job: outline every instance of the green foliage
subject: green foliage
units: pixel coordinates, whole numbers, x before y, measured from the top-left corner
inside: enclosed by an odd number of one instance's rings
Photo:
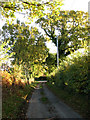
[[[46,59],[46,63],[48,68],[47,72],[48,70],[48,74],[49,73],[53,72],[56,67],[56,56],[52,54],[49,53],[47,58]]]
[[[2,63],[5,63],[5,61],[7,61],[8,60],[8,58],[12,57],[14,55],[14,52],[10,53],[10,54],[8,54],[9,51],[11,49],[11,47],[13,47],[14,45],[14,43],[11,46],[7,46],[10,41],[10,40],[7,40],[7,41],[0,41],[0,67],[2,65]],[[7,46],[7,47],[6,46]]]
[[[88,67],[87,60],[87,56],[85,56],[81,58],[78,59],[80,60],[74,59],[74,64],[73,64],[69,67],[68,65],[67,67],[64,74],[65,78],[64,79],[65,83],[67,83],[67,86],[72,89],[72,87],[74,91],[75,89],[75,92],[84,93],[88,93],[89,91],[89,83],[87,75],[88,75]]]
[[[55,75],[52,76],[51,74],[52,83],[54,81],[57,86],[67,90],[71,93],[71,92],[80,93],[88,94],[90,90],[90,83],[88,79],[88,66],[89,58],[87,54],[87,50],[85,51],[84,51],[83,55],[79,52],[75,53],[71,55],[71,59],[70,56],[67,56],[65,60],[61,60],[63,61],[61,62],[59,67],[59,71],[56,72]],[[53,80],[52,78],[53,76]]]
[[[30,22],[35,18],[39,18],[42,17],[48,13],[45,12],[46,6],[48,10],[52,10],[54,13],[55,9],[59,10],[58,9],[60,10],[60,6],[62,5],[62,0],[56,1],[58,0],[54,0],[53,2],[50,0],[47,2],[37,1],[33,1],[33,0],[31,1],[16,1],[15,2],[13,1],[7,2],[3,1],[5,2],[2,1],[0,2],[1,12],[3,16],[7,18],[11,17],[14,18],[15,16],[15,12],[19,12],[17,11],[23,12],[21,11],[26,10],[25,14],[27,14],[25,15],[29,17],[27,18],[31,21]]]
[[[29,31],[29,26],[24,24],[25,23],[21,23],[21,25],[19,25],[18,22],[19,22],[21,21],[18,21],[17,20],[17,24],[7,25],[3,26],[3,33],[4,41],[8,41],[6,40],[10,39],[9,43],[10,47],[13,43],[14,41],[15,43],[15,44],[13,48],[9,50],[11,50],[12,53],[14,50],[15,54],[15,58],[18,58],[20,62],[22,60],[24,62],[32,61],[35,62],[39,60],[42,61],[40,60],[44,61],[46,53],[47,53],[47,50],[45,45],[45,41],[46,41],[42,35],[41,36],[37,28],[31,28]],[[6,34],[8,33],[9,35]]]
[[[57,47],[56,37],[57,38],[56,32],[55,32],[57,28],[58,35],[59,51],[59,57],[63,58],[62,57],[67,55],[74,51],[75,51],[80,48],[84,46],[84,44],[82,43],[86,42],[86,47],[88,43],[88,35],[89,33],[88,28],[89,30],[88,23],[88,13],[86,13],[82,11],[62,11],[55,9],[57,10],[51,10],[51,12],[47,15],[43,17],[38,19],[38,20],[35,22],[39,24],[44,31],[46,35],[47,36],[48,36],[50,40],[52,40],[53,44],[54,42]]]
[[[22,66],[28,66],[26,71],[29,73],[31,73],[31,76],[40,75],[46,74],[47,66],[46,68],[45,61],[47,56],[48,50],[45,45],[45,41],[46,41],[44,37],[37,31],[39,30],[35,28],[31,28],[31,30],[29,30],[29,26],[27,24],[27,27],[24,23],[20,23],[17,19],[17,24],[9,24],[9,20],[7,23],[3,28],[3,33],[4,41],[8,41],[9,38],[10,40],[9,45],[7,45],[7,47],[10,46],[15,42],[14,48],[13,46],[9,51],[9,53],[10,53],[14,52],[15,54],[13,57],[15,58],[15,62],[17,58],[18,65],[20,63],[25,65]],[[29,24],[34,18],[41,18],[46,15],[48,15],[49,14],[45,12],[46,7],[49,11],[57,12],[55,13],[58,14],[58,10],[60,10],[60,6],[62,5],[62,0],[57,1],[57,0],[52,1],[54,2],[50,1],[46,2],[35,1],[31,1],[25,2],[27,1],[5,2],[0,2],[1,10],[2,15],[8,19],[8,18],[12,18],[13,21],[15,17],[15,12],[21,11],[19,12],[21,12],[24,10],[26,10],[25,12],[25,16],[27,16],[29,20]],[[43,73],[39,74],[41,70]],[[54,10],[58,9],[57,10],[57,11]],[[38,70],[39,72],[39,73],[37,72]],[[21,9],[23,8],[23,10]],[[33,71],[33,75],[32,73]]]
[[[14,119],[23,118],[21,117],[25,118],[26,110],[24,112],[24,108],[27,109],[25,106],[28,104],[30,97],[31,96],[35,86],[38,84],[36,83],[29,85],[22,86],[24,87],[19,86],[15,86],[11,87],[12,86],[6,86],[8,87],[3,86],[3,96],[2,100],[3,98],[3,103],[2,105],[3,109],[2,114],[2,118]]]
[[[9,40],[9,41],[6,47],[10,46],[9,54],[10,52],[10,54],[14,52],[15,54],[13,56],[14,59],[13,64],[15,64],[15,61],[18,65],[22,64],[24,70],[28,73],[29,73],[30,78],[31,77],[35,77],[33,76],[42,74],[40,72],[44,73],[46,68],[45,64],[44,64],[48,55],[48,50],[45,44],[45,39],[38,30],[37,28],[33,28],[33,26],[30,30],[29,26],[24,24],[25,23],[19,23],[21,22],[17,20],[17,24],[5,24],[3,27],[3,33],[2,35],[4,39],[2,40],[6,42]],[[14,46],[11,45],[15,44],[14,45]]]

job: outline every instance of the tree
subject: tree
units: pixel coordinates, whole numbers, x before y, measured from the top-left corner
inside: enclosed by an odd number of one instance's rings
[[[22,13],[23,12],[25,13],[25,17],[29,17],[27,18],[31,21],[30,22],[35,18],[41,18],[41,17],[46,15],[46,14],[48,15],[49,14],[45,12],[46,7],[50,13],[50,11],[54,11],[53,12],[55,11],[57,15],[59,9],[62,4],[62,0],[55,0],[51,1],[51,0],[47,2],[35,1],[27,1],[27,2],[23,0],[24,1],[17,1],[13,2],[15,1],[5,2],[0,2],[0,6],[1,8],[0,10],[2,15],[7,18],[7,19],[12,18],[13,21],[15,18],[15,13],[19,11]],[[20,22],[18,20],[16,25],[13,25],[11,22],[11,26],[9,23],[3,27],[4,32],[3,30],[4,41],[8,41],[10,38],[9,45],[10,47],[14,41],[16,43],[15,44],[15,46],[11,48],[10,49],[9,53],[11,53],[13,50],[15,53],[14,57],[19,59],[17,60],[20,61],[27,62],[31,59],[34,58],[32,54],[30,57],[30,53],[28,56],[28,52],[27,48],[28,50],[30,46],[30,49],[33,49],[31,50],[28,51],[30,52],[36,52],[35,56],[36,58],[34,59],[39,59],[41,63],[41,57],[39,53],[38,58],[36,57],[37,55],[37,50],[35,50],[39,47],[36,47],[36,45],[31,46],[29,45],[31,41],[32,43],[31,42],[32,45],[35,39],[33,33],[32,36],[32,40],[30,40],[29,43],[25,41],[27,41],[27,36],[28,36],[30,31],[26,30],[30,27],[27,26],[27,28],[23,30],[20,30],[23,28],[24,24],[21,24],[23,25],[19,27]],[[46,39],[42,36],[40,36],[37,38],[41,40],[45,40]],[[18,46],[22,47],[21,48],[20,50]],[[41,52],[43,53],[44,52],[40,50],[40,52]],[[22,61],[22,56],[24,56],[23,59]],[[57,12],[54,10],[57,9]],[[18,42],[16,42],[15,41],[17,41],[18,38]],[[28,47],[26,47],[27,45],[28,43]],[[43,54],[43,58],[44,60],[44,56]],[[27,52],[26,54],[23,53]],[[46,49],[45,53],[47,51]],[[7,47],[8,49],[8,44]],[[8,26],[8,30],[7,28]],[[25,37],[26,35],[26,39]],[[25,45],[25,47],[23,46]],[[6,37],[7,36],[9,37]],[[23,48],[24,47],[24,50]]]
[[[56,44],[54,45],[57,45],[56,41],[56,37],[57,37],[55,32],[56,28],[58,31],[59,37],[58,35],[59,47],[59,57],[62,56],[64,56],[70,54],[71,51],[74,51],[81,47],[82,47],[82,41],[84,42],[88,37],[87,38],[88,32],[88,14],[84,12],[80,11],[58,11],[58,15],[57,13],[57,9],[56,11],[56,15],[53,11],[46,16],[39,19],[38,19],[36,23],[38,23],[44,31],[47,36],[48,36],[50,40]]]
[[[10,40],[6,41],[2,41],[2,40],[1,38],[0,45],[0,65],[1,67],[2,63],[5,63],[10,57],[14,55],[14,52],[13,52],[9,54],[6,53],[11,49],[12,46],[13,48],[14,44],[11,45],[11,48],[10,46],[6,47]]]
[[[51,9],[54,11],[56,9],[60,9],[60,7],[62,4],[62,0],[51,0],[53,1],[49,0],[48,2],[42,2],[41,0],[37,1],[33,1],[33,0],[32,1],[30,0],[28,1],[23,0],[19,1],[15,1],[5,2],[2,1],[0,2],[1,12],[4,17],[9,18],[9,16],[13,18],[15,17],[15,14],[13,13],[20,11],[20,12],[24,11],[26,15],[27,13],[28,17],[30,20],[31,21],[34,19],[32,18],[36,18],[40,17],[39,18],[45,15],[45,13],[46,15],[45,10],[47,6],[48,10],[52,10]]]
[[[54,71],[57,66],[56,62],[57,64],[56,57],[54,54],[50,54],[49,52],[47,59],[46,60],[46,64],[48,68],[48,73],[50,73]]]
[[[11,46],[15,42],[14,46],[10,49],[9,53],[15,52],[13,53],[15,53],[13,57],[14,59],[13,63],[17,62],[18,66],[20,63],[21,65],[22,63],[25,68],[25,69],[29,74],[29,68],[32,74],[33,71],[34,73],[34,68],[31,66],[35,66],[37,63],[37,67],[39,63],[40,66],[38,67],[42,67],[41,66],[40,64],[44,63],[46,60],[48,54],[48,50],[45,44],[46,41],[44,37],[39,32],[37,28],[30,27],[32,28],[30,29],[28,25],[26,25],[23,23],[22,22],[20,26],[19,23],[18,25],[19,21],[17,21],[17,24],[13,24],[11,25],[5,24],[5,26],[3,26],[3,41],[7,42],[9,38],[10,40],[7,46],[5,47]],[[25,66],[26,64],[26,68]]]

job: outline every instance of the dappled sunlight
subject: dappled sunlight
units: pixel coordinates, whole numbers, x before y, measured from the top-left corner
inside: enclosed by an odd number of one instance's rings
[[[10,74],[6,71],[2,71],[1,74],[2,78],[2,82],[3,84],[12,85],[12,79]]]
[[[56,90],[58,89],[58,93],[60,92],[58,88],[59,88],[63,91],[67,91],[69,94],[80,95],[88,97],[90,86],[88,78],[88,72],[89,56],[88,58],[89,50],[88,52],[89,44],[88,46],[89,38],[88,12],[81,11],[77,10],[62,10],[63,0],[52,0],[38,1],[40,0],[32,1],[34,0],[29,1],[25,1],[21,0],[22,1],[10,2],[11,1],[5,2],[0,2],[1,12],[1,19],[5,19],[7,21],[1,20],[2,25],[0,25],[1,31],[0,30],[1,35],[0,48],[0,75],[1,73],[0,80],[0,87],[2,81],[3,103],[3,118],[24,118],[23,112],[24,114],[23,106],[26,107],[26,103],[28,103],[34,90],[38,93],[36,93],[39,98],[38,92],[47,84],[51,85]],[[36,103],[36,99],[31,102]],[[68,96],[64,97],[67,99]],[[20,112],[21,116],[18,115]],[[63,92],[61,94],[64,96]],[[41,100],[44,101],[45,98]],[[69,3],[69,1],[67,5],[71,3]],[[2,21],[4,21],[4,25]],[[21,19],[24,18],[24,20]],[[67,1],[69,0],[64,0]]]
[[[20,115],[18,114],[22,114],[20,113],[21,111],[23,115],[24,114],[23,111],[24,113],[23,108],[25,104],[26,106],[26,103],[29,103],[30,95],[31,95],[33,90],[34,90],[37,85],[37,83],[33,83],[30,85],[29,83],[29,85],[25,83],[25,79],[23,82],[23,80],[19,80],[19,79],[15,81],[14,82],[14,86],[13,83],[13,76],[11,75],[6,71],[2,71],[2,84],[3,82],[2,90],[3,94],[2,95],[3,103],[2,105],[4,109],[3,110],[3,117],[7,118],[5,117],[9,116],[7,117],[11,119],[11,117],[14,118],[18,118],[16,117]],[[11,84],[10,82],[11,79]],[[12,76],[12,80],[11,78]],[[21,106],[21,110],[20,108]]]
[[[22,97],[25,101],[28,95],[24,95],[26,96]]]
[[[87,76],[88,72],[88,57],[87,50],[83,49],[81,49],[76,52],[66,57],[66,59],[61,61],[59,68],[59,70],[55,72],[54,70],[53,74],[51,73],[49,82],[53,84],[54,83],[58,86],[62,88],[67,88],[67,90],[70,89],[77,93],[82,93],[87,94],[89,91],[89,85],[88,87],[87,82],[89,82],[87,77],[89,76]],[[68,57],[70,56],[73,58]],[[82,54],[83,52],[83,56]],[[69,87],[66,87],[67,86]]]
[[[75,52],[67,56],[67,58],[69,58],[73,59],[74,57],[78,58],[80,55],[80,57],[86,55],[88,55],[88,49],[82,48],[75,51]]]
[[[90,83],[88,77],[88,70],[89,58],[88,53],[89,53],[88,49],[87,49],[81,48],[83,49],[79,49],[75,52],[74,52],[66,57],[63,61],[62,59],[59,68],[59,70],[54,70],[48,77],[48,82],[47,84],[50,88],[57,96],[68,104],[72,106],[72,108],[77,108],[78,111],[81,112],[82,116],[89,117],[89,110],[88,106],[89,101],[88,97],[90,89]]]
[[[35,89],[39,90],[40,88],[39,87],[35,87]]]

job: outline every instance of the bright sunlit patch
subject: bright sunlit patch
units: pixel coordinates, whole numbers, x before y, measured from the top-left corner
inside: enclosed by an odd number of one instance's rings
[[[67,81],[66,83],[65,81],[65,85],[68,85]]]
[[[60,8],[63,10],[74,10],[83,11],[87,12],[88,10],[88,3],[90,0],[64,0],[64,3],[63,1],[64,5]]]
[[[24,97],[22,97],[25,101],[27,97],[27,96],[26,94]]]
[[[46,42],[47,48],[49,48],[49,52],[52,53],[56,53],[57,51],[57,49],[54,43],[51,42],[53,41],[50,41]]]
[[[54,85],[54,82],[51,83]]]
[[[68,58],[72,59],[73,57],[77,57],[79,53],[80,56],[82,56],[89,53],[86,53],[86,50],[83,48],[82,48],[80,49],[79,49],[73,53],[67,56]]]

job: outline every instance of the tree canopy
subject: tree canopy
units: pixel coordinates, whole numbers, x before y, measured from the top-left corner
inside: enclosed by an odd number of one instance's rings
[[[0,2],[1,10],[1,14],[8,19],[10,18],[15,19],[15,13],[19,12],[24,14],[29,20],[29,24],[21,23],[18,19],[16,23],[16,24],[12,22],[8,22],[3,26],[3,30],[2,34],[3,38],[2,37],[3,42],[6,42],[5,48],[9,48],[8,52],[9,54],[14,53],[13,57],[15,58],[14,63],[15,61],[19,64],[21,64],[26,65],[29,70],[29,66],[34,66],[35,67],[34,65],[38,64],[40,66],[38,67],[43,66],[43,68],[47,69],[46,64],[50,70],[51,69],[49,72],[52,71],[53,67],[57,65],[53,63],[56,62],[56,58],[48,53],[48,50],[45,44],[45,43],[48,39],[51,40],[56,45],[57,34],[58,33],[58,37],[59,47],[58,46],[59,52],[59,58],[61,59],[71,53],[71,52],[76,50],[82,47],[86,44],[87,46],[88,38],[88,14],[82,11],[61,11],[62,1],[63,0],[50,0],[45,2],[39,1],[27,1],[21,0],[23,1],[9,2]],[[40,28],[44,30],[45,34],[46,35],[41,34],[38,29],[38,28],[29,26],[34,19],[36,19],[36,24],[39,24]],[[32,72],[35,69],[32,67]],[[51,61],[53,62],[49,62],[49,60]],[[56,34],[56,29],[57,31],[57,33]],[[41,70],[42,67],[39,69]]]
[[[56,29],[58,33],[59,49],[59,57],[63,55],[63,56],[70,54],[71,51],[74,51],[80,48],[82,43],[83,42],[87,41],[88,37],[87,34],[88,36],[88,14],[82,11],[59,11],[58,16],[56,16],[54,12],[49,13],[49,15],[41,18],[37,20],[36,24],[37,22],[45,32],[45,33],[49,38],[53,42],[54,42],[57,47],[56,38],[57,40]]]

